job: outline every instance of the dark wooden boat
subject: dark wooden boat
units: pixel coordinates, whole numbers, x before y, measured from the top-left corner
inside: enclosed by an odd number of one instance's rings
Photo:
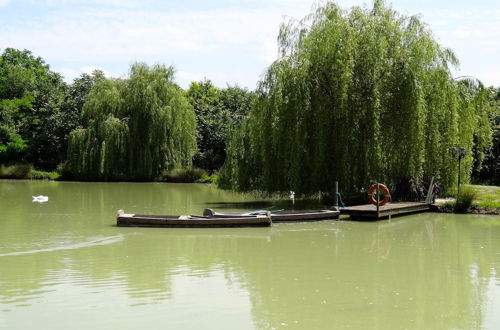
[[[332,220],[339,219],[340,211],[334,207],[329,210],[311,210],[289,211],[282,211],[270,214],[272,222],[294,222],[311,221]],[[261,211],[257,211],[246,213],[226,213],[216,212],[213,210],[208,208],[204,210],[203,216],[206,216],[222,218],[226,217],[243,216],[255,215],[262,214],[265,210]]]
[[[184,215],[180,216],[160,215],[127,214],[120,210],[117,215],[117,226],[134,227],[263,227],[270,226],[272,223],[271,219],[269,215],[251,215],[249,216],[237,215],[221,217],[209,216],[196,216]]]

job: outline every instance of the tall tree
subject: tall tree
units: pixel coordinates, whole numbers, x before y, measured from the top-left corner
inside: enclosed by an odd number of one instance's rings
[[[83,113],[84,128],[74,130],[70,135],[69,141],[67,170],[77,178],[89,180],[150,180],[155,178],[164,170],[179,166],[189,166],[196,148],[195,128],[196,124],[194,112],[178,86],[173,82],[174,68],[157,65],[150,67],[142,63],[132,64],[129,77],[125,79],[104,79],[98,82],[91,91],[84,106]]]
[[[60,107],[66,89],[66,85],[59,74],[51,71],[49,67],[42,58],[34,56],[30,51],[6,48],[0,58],[0,116],[4,130],[9,132],[7,140],[11,141],[16,140],[25,142],[17,145],[25,145],[16,149],[15,157],[11,152],[8,160],[22,160],[29,161],[44,167],[55,167],[61,160],[61,148],[60,137],[56,133],[59,127],[65,123],[60,120],[61,111]]]
[[[348,13],[330,1],[300,21],[291,20],[282,24],[278,38],[281,57],[270,66],[257,89],[258,99],[245,124],[229,143],[229,154],[221,175],[222,181],[234,188],[243,190],[256,189],[271,191],[294,191],[304,193],[333,190],[335,181],[339,181],[343,191],[358,191],[367,188],[373,181],[392,183],[411,180],[417,182],[433,175],[444,186],[450,185],[456,177],[457,166],[449,150],[456,146],[466,147],[470,151],[474,144],[480,157],[491,141],[486,111],[465,83],[454,80],[449,68],[459,64],[452,51],[439,45],[428,28],[418,17],[401,15],[379,1],[375,1],[372,9],[353,7]],[[464,180],[469,177],[472,166],[472,153],[468,152],[462,163]],[[247,169],[260,169],[258,173]]]
[[[61,150],[63,154],[62,158],[65,160],[68,147],[69,134],[74,130],[78,128],[83,128],[84,124],[82,117],[82,113],[84,105],[89,99],[90,92],[97,83],[105,79],[104,73],[98,69],[89,74],[85,73],[74,79],[72,84],[68,86],[61,106],[61,110],[59,118],[62,124],[58,126],[55,134],[60,137],[59,141]]]
[[[473,174],[473,179],[475,182],[485,184],[500,185],[500,88],[495,88],[491,87],[487,89],[480,90],[479,93],[484,93],[491,106],[491,111],[492,137],[492,148],[484,155],[484,159],[477,159],[483,162],[476,161]]]
[[[212,172],[218,171],[222,166],[226,157],[226,138],[231,127],[243,119],[248,113],[254,98],[254,94],[237,86],[229,86],[223,89],[214,86],[210,80],[206,80],[198,82],[192,82],[186,94],[195,111],[197,122],[198,146],[198,151],[195,156],[193,162],[196,167],[202,168]]]

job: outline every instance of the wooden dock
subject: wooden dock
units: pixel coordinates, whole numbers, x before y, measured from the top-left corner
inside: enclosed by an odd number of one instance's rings
[[[355,206],[340,209],[341,214],[349,215],[351,219],[368,220],[366,219],[376,220],[386,218],[390,216],[400,216],[415,213],[424,212],[430,210],[433,205],[421,202],[395,202],[393,203],[387,203],[386,205],[379,207],[378,213],[376,206],[371,204]]]

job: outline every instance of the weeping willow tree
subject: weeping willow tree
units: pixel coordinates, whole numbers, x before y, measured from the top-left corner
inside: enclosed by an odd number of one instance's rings
[[[91,91],[88,100],[84,106],[82,115],[87,128],[74,130],[70,135],[68,153],[68,171],[77,178],[88,180],[150,180],[155,178],[164,170],[179,166],[190,166],[196,147],[195,132],[196,124],[194,112],[181,90],[173,81],[174,72],[173,68],[160,65],[149,67],[145,64],[137,63],[131,66],[129,79],[106,79],[98,83]]]
[[[450,148],[460,146],[471,150],[475,143],[480,156],[491,141],[486,109],[477,100],[478,92],[463,82],[454,80],[449,70],[459,64],[452,51],[439,45],[426,25],[418,17],[402,15],[376,0],[372,9],[356,7],[344,12],[336,3],[329,3],[317,9],[300,21],[291,20],[282,24],[278,38],[280,58],[269,67],[257,88],[258,99],[247,120],[228,142],[228,156],[221,175],[221,182],[232,188],[243,190],[257,189],[271,192],[292,190],[303,193],[334,190],[334,181],[339,181],[343,191],[360,191],[373,182],[395,183],[402,180],[418,182],[433,175],[442,185],[450,185],[456,178],[457,162],[453,160]],[[464,161],[463,179],[469,178],[473,157],[469,151]]]

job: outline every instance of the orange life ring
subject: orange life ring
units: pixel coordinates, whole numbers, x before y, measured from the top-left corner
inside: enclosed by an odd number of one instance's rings
[[[384,205],[389,201],[391,196],[390,195],[389,189],[383,184],[373,184],[368,191],[368,198],[370,203],[374,205],[377,205],[376,193],[377,187],[377,186],[383,191],[384,197],[383,199],[378,202],[379,207]]]

